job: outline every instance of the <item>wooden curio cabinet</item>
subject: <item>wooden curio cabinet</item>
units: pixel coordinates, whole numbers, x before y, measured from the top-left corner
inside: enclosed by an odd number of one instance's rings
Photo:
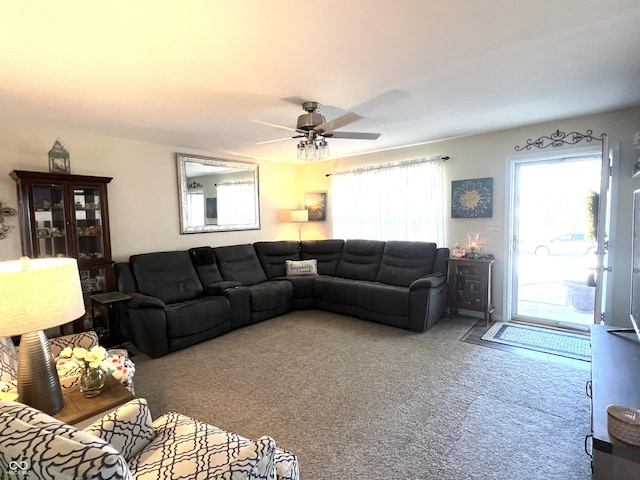
[[[22,241],[22,254],[33,258],[52,257],[72,257],[77,259],[81,284],[85,298],[86,316],[61,327],[61,334],[97,328],[98,318],[94,319],[90,295],[113,290],[115,285],[113,274],[109,228],[107,185],[113,178],[14,170],[10,175],[17,183],[19,217]]]
[[[453,316],[454,312],[459,308],[483,313],[487,325],[495,308],[492,303],[491,286],[492,267],[495,260],[491,259],[449,258],[448,271],[450,316]]]

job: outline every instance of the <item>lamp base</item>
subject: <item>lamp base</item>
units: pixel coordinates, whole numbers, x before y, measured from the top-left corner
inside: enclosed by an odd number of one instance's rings
[[[41,330],[24,334],[21,337],[18,362],[18,391],[19,401],[35,408],[51,416],[61,410],[64,406],[59,379],[54,361],[44,332]]]

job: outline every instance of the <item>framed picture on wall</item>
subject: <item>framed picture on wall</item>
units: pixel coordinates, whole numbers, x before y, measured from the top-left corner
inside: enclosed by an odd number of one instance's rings
[[[306,192],[304,199],[304,205],[308,212],[308,217],[309,221],[326,221],[327,209],[327,192]]]
[[[491,218],[493,214],[492,208],[493,200],[493,178],[479,178],[472,179],[452,181],[451,190],[451,218]]]

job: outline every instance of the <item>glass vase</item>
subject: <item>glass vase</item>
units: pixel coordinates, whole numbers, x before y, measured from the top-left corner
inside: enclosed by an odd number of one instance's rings
[[[105,372],[99,367],[97,368],[90,368],[83,373],[80,380],[80,390],[88,399],[99,395],[105,383]]]

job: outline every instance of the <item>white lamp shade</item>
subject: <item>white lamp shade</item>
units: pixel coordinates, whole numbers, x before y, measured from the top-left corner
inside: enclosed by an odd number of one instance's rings
[[[10,336],[42,330],[75,320],[85,313],[85,309],[77,264],[77,260],[70,258],[55,258],[33,259],[23,256],[21,260],[0,262],[0,289],[2,293],[2,301],[0,301],[0,336]]]
[[[291,221],[294,222],[307,222],[308,220],[308,210],[306,209],[293,209],[295,210],[291,210]]]

